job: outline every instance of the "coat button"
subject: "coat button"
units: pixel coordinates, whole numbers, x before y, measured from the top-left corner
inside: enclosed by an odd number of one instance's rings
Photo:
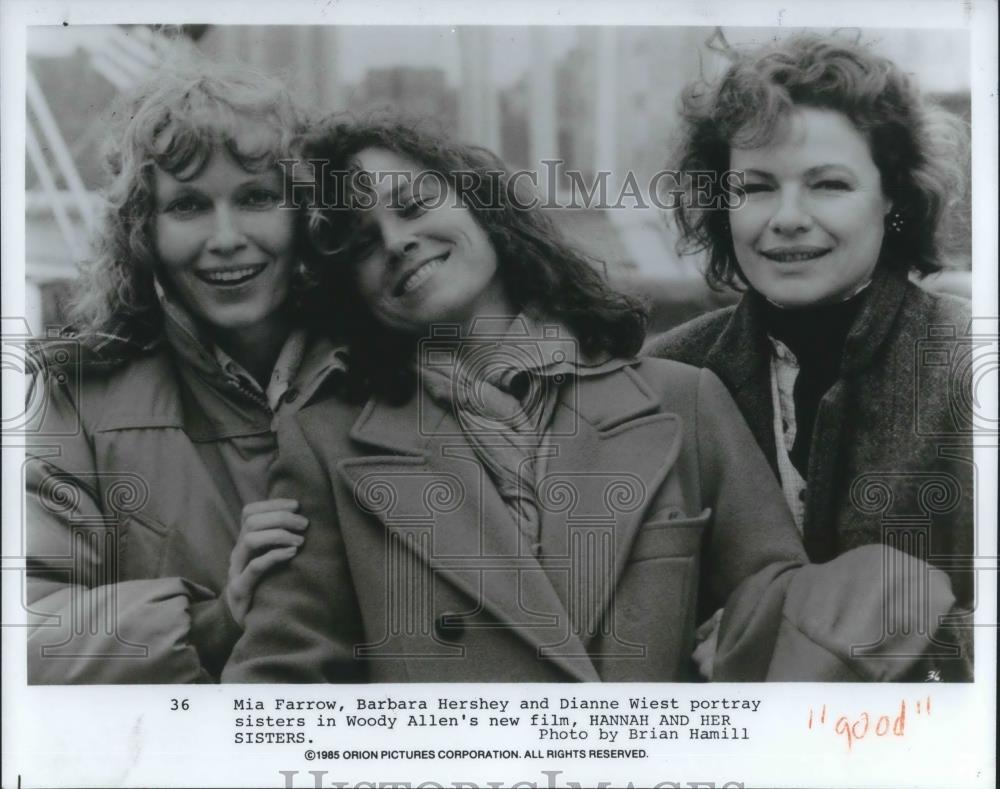
[[[456,614],[441,614],[436,619],[434,625],[434,629],[437,636],[441,639],[446,641],[459,639],[465,634],[466,627],[463,621],[455,619]]]
[[[293,403],[297,400],[299,395],[299,391],[295,388],[291,388],[287,390],[284,398],[285,402],[289,403]]]

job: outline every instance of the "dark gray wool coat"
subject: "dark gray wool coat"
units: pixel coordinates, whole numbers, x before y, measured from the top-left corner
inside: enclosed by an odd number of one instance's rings
[[[838,380],[820,401],[810,453],[803,536],[811,561],[823,562],[860,545],[885,542],[922,558],[950,574],[958,604],[969,610],[973,600],[973,521],[974,515],[971,395],[973,345],[970,339],[970,304],[961,298],[932,294],[909,282],[905,275],[880,266],[846,341]],[[709,313],[650,340],[644,353],[711,369],[728,388],[777,476],[777,467],[769,368],[770,345],[761,321],[761,296],[748,292],[737,305]]]

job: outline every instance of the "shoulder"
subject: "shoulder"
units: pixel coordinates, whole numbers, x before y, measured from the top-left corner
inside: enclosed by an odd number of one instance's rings
[[[649,339],[643,349],[643,355],[665,359],[672,359],[692,365],[701,366],[709,352],[731,319],[736,306],[732,305],[702,315],[669,331]]]
[[[934,327],[933,335],[939,339],[967,337],[970,329],[971,315],[971,303],[962,297],[945,293],[927,291],[916,284],[908,281],[900,315],[903,333],[928,337],[932,327]]]
[[[327,454],[327,448],[336,453],[347,439],[352,428],[366,407],[364,404],[350,402],[339,388],[330,388],[316,392],[315,396],[290,415],[288,419],[279,421],[279,437],[284,425],[291,427],[291,419],[310,444],[321,454]]]
[[[642,358],[632,369],[638,374],[654,398],[660,401],[665,409],[679,413],[699,411],[719,398],[728,400],[729,396],[724,386],[715,373],[706,368],[672,360],[656,358]]]
[[[645,381],[658,391],[683,390],[697,386],[703,369],[694,365],[672,359],[652,357],[640,357],[632,368]]]
[[[78,332],[72,327],[66,327],[55,336],[35,339],[26,344],[32,372],[51,378],[56,375],[61,379],[67,375],[74,379],[95,380],[107,377],[128,367],[134,361],[157,354],[164,346],[162,332],[154,325],[133,321],[130,325],[123,322],[112,327],[108,331]]]
[[[965,323],[959,328],[964,332],[971,317],[971,302],[959,296],[941,292],[928,292],[917,286],[913,287],[920,292],[920,301],[925,305],[924,309],[931,318],[937,321],[951,321]]]
[[[166,395],[176,387],[176,377],[168,357],[165,343],[154,343],[142,346],[106,335],[69,336],[33,341],[29,347],[28,386],[27,401],[46,404],[46,419],[57,419],[62,414],[72,414],[82,418],[85,424],[98,419],[101,415],[123,409],[134,410],[144,404],[163,403]]]

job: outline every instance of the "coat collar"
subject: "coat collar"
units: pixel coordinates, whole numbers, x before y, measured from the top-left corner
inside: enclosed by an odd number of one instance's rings
[[[406,540],[404,544],[441,576],[478,602],[495,617],[578,680],[599,679],[586,647],[612,600],[613,592],[650,499],[674,463],[681,444],[679,418],[661,411],[659,400],[635,369],[636,360],[622,360],[612,368],[572,379],[563,385],[541,454],[547,455],[539,492],[543,554],[540,559],[522,541],[519,529],[451,413],[420,392],[401,406],[373,400],[364,407],[349,435],[363,450],[363,455],[341,461],[337,468],[360,505],[390,529],[419,523],[432,524],[430,540]],[[570,564],[581,570],[580,551],[597,544],[604,559],[603,573],[584,582],[596,594],[574,595]],[[365,504],[367,492],[391,490],[394,494],[371,507]],[[481,567],[491,562],[507,568],[485,571]],[[435,500],[430,491],[436,484],[443,498]]]
[[[76,381],[92,376],[117,375],[116,385],[105,389],[98,423],[101,430],[150,427],[170,427],[186,430],[193,441],[211,441],[226,437],[262,434],[273,430],[273,416],[260,402],[234,393],[218,364],[202,346],[192,346],[193,338],[167,318],[159,328],[150,323],[123,322],[106,332],[78,334],[67,328],[58,339],[38,341],[31,348],[37,368]],[[318,335],[306,338],[306,346],[298,370],[284,399],[291,405],[290,393],[296,389],[295,404],[300,405],[323,386],[339,381],[347,368],[345,348],[329,339]],[[188,363],[194,359],[197,370]]]
[[[706,355],[705,365],[721,378],[733,396],[773,469],[777,472],[769,371],[771,349],[762,315],[764,300],[758,293],[748,292],[741,299],[719,336]],[[881,264],[876,270],[871,284],[863,296],[864,301],[846,339],[840,370],[841,378],[854,377],[871,365],[888,338],[902,306],[907,287],[906,273]]]
[[[709,351],[706,362],[734,391],[760,375],[760,368],[766,363],[771,351],[764,326],[763,313],[764,298],[755,292],[747,292],[740,301],[720,335]],[[905,272],[889,268],[883,264],[876,269],[871,284],[863,296],[864,301],[847,337],[841,368],[843,374],[852,375],[870,365],[891,331],[905,296],[907,279]]]

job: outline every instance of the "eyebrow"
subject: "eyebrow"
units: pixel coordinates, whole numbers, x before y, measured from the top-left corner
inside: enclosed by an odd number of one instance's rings
[[[164,190],[179,194],[186,193],[204,193],[205,190],[190,181],[182,181],[173,177],[171,180],[161,179],[156,179],[156,191]],[[269,183],[265,174],[258,174],[236,184],[232,191],[255,187],[260,187],[273,188],[273,185]]]
[[[399,174],[403,171],[385,171],[382,178],[376,182],[376,192],[380,200],[388,199],[390,206],[398,206],[403,197],[413,196],[413,178],[399,177],[394,179],[393,175]]]
[[[808,168],[803,174],[807,177],[815,176],[830,170],[836,170],[845,172],[854,177],[854,172],[847,164],[833,163],[826,163]],[[773,178],[773,173],[766,171],[753,168],[748,168],[743,171],[745,175],[763,178]]]

